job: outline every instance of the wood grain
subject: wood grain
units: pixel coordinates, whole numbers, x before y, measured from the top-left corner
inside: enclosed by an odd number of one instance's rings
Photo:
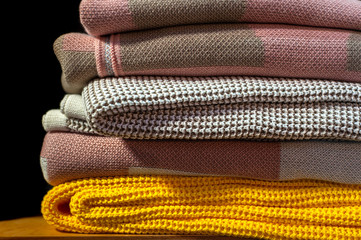
[[[103,239],[108,240],[159,240],[228,240],[246,240],[246,238],[225,237],[219,236],[191,236],[169,235],[132,235],[110,234],[85,234],[67,233],[58,231],[48,224],[45,221],[41,216],[36,216],[30,217],[16,219],[12,220],[0,221],[0,240],[11,239],[11,240],[18,239],[23,240],[27,239],[36,240],[34,239],[45,240],[77,239],[82,240],[99,240]],[[252,239],[247,238],[247,240],[251,240]]]

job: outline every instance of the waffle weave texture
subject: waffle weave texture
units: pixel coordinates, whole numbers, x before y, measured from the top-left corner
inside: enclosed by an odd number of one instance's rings
[[[209,23],[236,22],[282,23],[290,24],[337,28],[345,28],[357,30],[361,30],[361,21],[360,17],[361,7],[361,3],[356,0],[281,0],[274,1],[266,0],[230,0],[226,1],[210,0],[165,0],[161,1],[157,0],[82,0],[79,8],[80,20],[87,33],[94,35],[103,35],[120,32],[136,30],[140,30],[179,25]]]
[[[273,77],[312,78],[356,82],[361,82],[361,33],[357,31],[337,29],[308,27],[289,25],[265,24],[235,24],[226,23],[216,24],[187,25],[141,31],[128,32],[98,37],[94,37],[81,33],[68,33],[61,36],[54,42],[54,51],[58,59],[63,72],[62,83],[64,90],[68,93],[80,93],[83,87],[91,80],[98,77],[114,77],[135,75],[190,76],[214,76],[239,75]]]
[[[361,184],[361,143],[357,142],[303,141],[285,141],[274,142],[226,140],[213,141],[209,140],[192,141],[172,140],[129,140],[120,138],[65,132],[48,132],[45,137],[41,152],[41,166],[44,177],[49,184],[55,186],[71,180],[92,177],[101,177],[123,175],[139,175],[143,174],[197,176],[207,175],[212,176],[229,176],[268,180],[275,180],[315,179],[350,184]]]
[[[154,175],[150,176],[94,178],[77,180],[59,185],[49,191],[42,202],[42,213],[47,222],[62,231],[86,233],[118,233],[141,234],[185,234],[218,235],[248,237],[256,237],[266,239],[359,239],[361,235],[361,219],[359,213],[361,209],[361,190],[360,185],[345,185],[326,182],[306,180],[283,182],[272,182],[223,177],[195,177],[161,176]]]
[[[97,79],[91,82],[84,88],[82,95],[72,94],[67,94],[63,100],[60,109],[48,112],[43,118],[43,126],[46,131],[53,131],[57,130],[120,137],[130,139],[230,139],[301,140],[310,139],[361,140],[361,111],[360,100],[361,92],[360,85],[355,83],[315,80],[238,77],[190,78],[170,77],[140,77],[107,78]],[[64,125],[56,126],[52,121],[54,115],[65,119]]]

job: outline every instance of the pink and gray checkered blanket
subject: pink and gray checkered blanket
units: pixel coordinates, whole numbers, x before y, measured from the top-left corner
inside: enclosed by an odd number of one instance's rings
[[[126,175],[139,175],[148,174],[202,176],[200,175],[233,176],[249,178],[272,180],[310,179],[315,179],[352,184],[361,184],[361,142],[296,141],[269,142],[251,141],[225,140],[216,141],[212,140],[191,141],[175,140],[133,140],[76,133],[62,132],[51,132],[46,135],[41,153],[41,165],[45,179],[52,185],[56,185],[75,179],[91,177]]]
[[[361,22],[360,18],[361,4],[360,0],[226,0],[169,0],[165,1],[155,0],[82,0],[79,9],[81,23],[89,34],[97,36],[120,32],[164,27],[180,25],[213,23],[232,22],[275,23],[298,25],[312,26],[361,30]]]
[[[80,33],[71,33],[60,36],[54,43],[54,49],[63,70],[62,84],[67,93],[80,93],[82,88],[91,80],[98,77],[114,77],[134,75],[195,76],[245,75],[252,76],[277,77],[314,78],[357,82],[361,82],[361,35],[360,31],[275,24],[261,24],[226,23],[222,24],[206,24],[177,26],[148,30],[121,33],[98,37]]]

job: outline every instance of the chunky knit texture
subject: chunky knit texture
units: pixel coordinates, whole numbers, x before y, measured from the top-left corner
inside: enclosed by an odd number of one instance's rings
[[[57,113],[60,118],[67,117],[66,125],[55,128],[51,122],[53,110],[51,115],[45,114],[43,124],[47,131],[60,130],[87,133],[136,139],[251,139],[286,140],[323,139],[361,140],[361,107],[360,102],[361,90],[359,84],[343,82],[316,80],[235,77],[195,78],[167,77],[125,77],[123,78],[108,78],[92,80],[84,89],[81,95],[66,95]],[[73,115],[73,111],[81,113]]]
[[[82,0],[79,8],[80,18],[82,24],[87,32],[92,35],[102,35],[126,31],[147,29],[178,25],[202,23],[243,22],[278,23],[285,23],[289,24],[352,29],[361,30],[361,21],[360,17],[361,7],[361,2],[356,0],[279,0],[275,1],[265,0],[229,0],[225,1],[213,0],[161,0]]]
[[[361,233],[361,189],[360,185],[344,185],[326,182],[304,180],[285,182],[272,182],[223,177],[192,177],[160,176],[151,176],[94,178],[68,182],[55,187],[47,193],[42,203],[42,213],[47,222],[62,231],[86,233],[120,233],[143,234],[187,234],[222,235],[265,238],[263,239],[339,239],[360,239]]]
[[[49,132],[45,137],[41,152],[41,164],[44,177],[51,185],[58,185],[67,181],[90,177],[100,177],[122,175],[139,175],[143,174],[199,176],[203,175],[230,176],[269,180],[315,179],[352,184],[361,184],[361,143],[353,142],[305,141],[288,141],[272,142],[227,140],[215,141],[209,140],[193,141],[171,140],[128,140],[119,138],[64,132]]]
[[[322,79],[361,82],[361,36],[360,32],[348,30],[269,24],[229,24],[220,24],[188,25],[109,35],[97,38],[82,33],[69,33],[61,36],[54,42],[54,50],[62,68],[63,73],[62,84],[67,93],[80,93],[84,86],[92,79],[98,77],[113,77],[135,75],[193,76],[247,75],[273,77],[317,78]]]

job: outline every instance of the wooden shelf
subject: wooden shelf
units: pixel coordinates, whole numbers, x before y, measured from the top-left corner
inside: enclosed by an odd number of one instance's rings
[[[110,234],[84,234],[66,233],[58,231],[48,224],[45,221],[41,216],[37,216],[33,217],[29,217],[16,219],[12,220],[0,221],[0,240],[11,239],[11,240],[18,239],[29,239],[33,240],[37,239],[42,240],[56,240],[65,239],[98,240],[104,239],[107,240],[159,240],[228,240],[247,240],[244,238],[227,237],[213,236],[196,236],[152,235],[132,235]]]

